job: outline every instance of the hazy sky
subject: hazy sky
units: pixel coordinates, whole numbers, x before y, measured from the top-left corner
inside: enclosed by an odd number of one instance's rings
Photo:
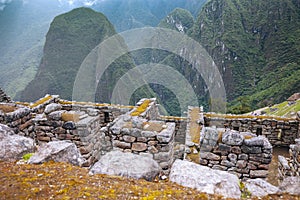
[[[77,6],[90,6],[94,5],[96,2],[105,1],[103,0],[41,0],[41,2],[50,1],[56,1],[60,4],[67,4]],[[16,1],[14,0],[0,0],[0,11],[4,9],[7,5],[13,1]],[[32,1],[30,0],[21,0],[25,3]]]

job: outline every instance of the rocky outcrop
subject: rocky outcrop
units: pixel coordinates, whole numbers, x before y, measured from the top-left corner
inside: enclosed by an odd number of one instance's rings
[[[288,177],[284,179],[280,185],[279,188],[282,192],[287,193],[294,195],[300,195],[300,189],[299,191],[300,185],[300,177]]]
[[[32,139],[17,135],[13,135],[14,133],[10,128],[5,125],[0,124],[0,160],[7,160],[11,161],[21,159],[24,154],[29,153],[34,151],[34,142]]]
[[[6,95],[4,91],[0,88],[0,102],[5,102],[6,103],[11,102],[11,98],[7,95]]]
[[[66,162],[70,163],[74,165],[81,166],[84,162],[84,160],[81,155],[75,144],[72,143],[67,141],[54,141],[46,144],[40,147],[39,148],[37,152],[28,160],[28,163],[33,164],[40,164],[49,161],[62,162]]]
[[[252,197],[261,197],[266,196],[270,194],[274,194],[278,192],[279,191],[278,187],[276,187],[274,186],[262,179],[250,179],[245,182],[245,187],[248,192],[250,192]]]
[[[186,187],[195,188],[200,191],[205,193],[221,195],[227,198],[231,198],[240,199],[241,193],[239,186],[239,180],[236,176],[231,174],[227,172],[216,170],[190,162],[180,160],[176,160],[172,166],[169,179],[171,181]]]
[[[90,172],[92,174],[101,174],[114,175],[128,177],[132,178],[139,179],[143,178],[149,181],[153,180],[156,176],[160,173],[161,169],[158,163],[151,158],[144,156],[134,154],[130,153],[125,153],[117,151],[112,151],[103,156],[91,169]]]

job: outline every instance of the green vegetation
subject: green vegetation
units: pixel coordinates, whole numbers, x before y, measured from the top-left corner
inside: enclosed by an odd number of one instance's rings
[[[47,93],[54,94],[59,94],[61,98],[72,100],[74,82],[79,68],[86,56],[99,44],[106,38],[117,33],[112,25],[103,14],[94,11],[88,8],[79,8],[73,10],[68,13],[57,16],[53,21],[47,34],[43,57],[36,76],[25,89],[21,94],[22,101],[33,101],[43,96]],[[125,54],[113,62],[104,73],[99,82],[94,101],[101,102],[105,102],[109,103],[114,86],[121,76],[125,74],[130,69],[135,67],[129,55]],[[146,86],[137,91],[133,99],[133,102],[142,97],[152,96],[151,90]],[[95,82],[95,66],[90,66],[92,67],[85,72],[84,79]],[[83,95],[88,91],[82,90]]]
[[[252,109],[281,102],[288,98],[292,94],[300,90],[300,42],[298,38],[300,37],[300,9],[299,4],[292,0],[284,1],[276,0],[258,1],[260,0],[250,1],[244,0],[240,1],[234,0],[224,1],[210,0],[203,8],[196,22],[191,35],[204,46],[211,55],[213,57],[222,74],[230,104],[229,110],[235,113],[242,113]]]
[[[187,32],[193,27],[194,23],[194,19],[191,13],[185,9],[177,8],[171,12],[167,17],[160,22],[158,26],[164,28],[168,28],[174,30],[178,30],[178,27],[177,29],[176,25],[180,25],[183,27],[183,31],[186,33]]]
[[[23,157],[23,160],[27,161],[32,157],[33,153],[28,153],[24,155],[23,155],[22,159]]]
[[[262,112],[264,112],[268,115],[282,116],[287,117],[295,117],[297,112],[299,112],[300,110],[300,99],[293,104],[289,105],[290,104],[286,101],[283,102],[279,104],[277,104],[262,110]]]

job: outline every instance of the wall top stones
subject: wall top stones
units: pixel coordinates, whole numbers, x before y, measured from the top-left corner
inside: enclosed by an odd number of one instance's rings
[[[0,87],[0,102],[4,102],[7,103],[11,102],[11,98],[6,94],[5,93]]]

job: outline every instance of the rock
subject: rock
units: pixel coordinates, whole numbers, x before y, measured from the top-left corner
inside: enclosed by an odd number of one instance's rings
[[[131,150],[132,149],[134,151],[139,151],[137,152],[145,151],[147,148],[147,144],[139,142],[135,143],[133,143],[132,146]]]
[[[290,167],[287,160],[286,159],[286,158],[280,155],[278,155],[278,161],[285,170],[290,170]]]
[[[241,196],[241,192],[239,186],[239,179],[234,175],[224,171],[214,170],[208,167],[202,166],[191,162],[179,160],[177,159],[172,166],[169,178],[171,182],[174,182],[181,185],[186,187],[195,188],[201,192],[212,194],[221,195],[227,198],[232,198],[239,199]]]
[[[131,136],[125,135],[124,134],[123,139],[126,143],[127,142],[131,143],[135,141],[136,139],[136,138]]]
[[[97,109],[91,108],[87,108],[87,112],[89,116],[97,116],[99,114],[99,110]]]
[[[70,163],[74,165],[81,166],[84,162],[84,160],[80,153],[75,144],[67,141],[53,141],[48,143],[47,143],[39,147],[38,151],[28,160],[28,163],[33,164],[39,164],[52,160],[56,162],[66,162]]]
[[[0,124],[0,140],[1,140],[7,136],[8,135],[12,135],[14,134],[13,130],[9,127],[3,124]]]
[[[76,129],[76,126],[74,122],[70,121],[66,122],[65,122],[62,127],[65,129],[73,130]]]
[[[123,149],[130,149],[131,148],[131,144],[126,142],[121,142],[118,140],[114,140],[113,142],[113,146],[116,147]]]
[[[203,151],[212,151],[212,149],[217,145],[218,137],[219,139],[219,134],[216,128],[206,127],[201,131],[200,142],[200,150]]]
[[[115,175],[139,179],[143,178],[149,181],[151,181],[160,173],[161,169],[158,163],[151,158],[130,153],[125,153],[117,151],[112,151],[101,157],[99,161],[95,163],[95,165],[91,168],[90,173],[93,174],[100,174]]]
[[[266,196],[270,194],[274,194],[278,192],[279,191],[278,187],[276,187],[262,179],[258,178],[256,179],[250,179],[245,182],[245,188],[250,192],[252,197],[261,197]]]
[[[11,161],[21,159],[24,154],[33,152],[34,150],[34,142],[31,138],[27,138],[22,136],[16,135],[11,135],[15,133],[13,133],[12,129],[5,125],[0,124],[0,160]]]
[[[257,136],[259,137],[254,137],[249,139],[245,139],[244,142],[245,145],[250,146],[262,146],[260,147],[264,146],[264,141],[265,137],[263,136]]]
[[[268,170],[250,170],[250,178],[263,178],[267,177],[268,174]]]
[[[242,152],[248,154],[257,154],[262,152],[262,151],[261,147],[251,146],[253,147],[243,145],[241,148]]]
[[[62,113],[67,112],[65,111],[53,111],[55,112],[51,112],[48,116],[50,119],[55,120],[61,120]]]
[[[244,138],[243,134],[242,136],[238,131],[231,130],[229,130],[225,132],[222,136],[222,142],[228,145],[235,145],[239,146],[242,145]]]
[[[175,131],[175,123],[167,123],[166,122],[167,128],[163,130],[159,133],[157,135],[157,140],[162,143],[169,143],[171,141],[172,137],[175,134],[173,134]]]
[[[219,161],[220,160],[220,156],[217,155],[213,153],[209,152],[200,152],[200,158],[202,159],[206,159],[210,160]]]
[[[147,138],[151,137],[155,137],[157,133],[153,131],[142,131],[141,134],[142,137],[146,137]]]
[[[237,155],[236,154],[232,154],[232,153],[228,155],[228,160],[229,158],[230,162],[235,163],[237,162]]]
[[[286,179],[285,177],[279,186],[279,189],[284,193],[288,193],[294,195],[300,195],[300,189],[299,191],[300,185],[300,177],[286,177]]]
[[[59,104],[53,103],[50,104],[45,107],[44,113],[47,114],[48,114],[55,111],[63,109],[61,108],[63,107]]]

